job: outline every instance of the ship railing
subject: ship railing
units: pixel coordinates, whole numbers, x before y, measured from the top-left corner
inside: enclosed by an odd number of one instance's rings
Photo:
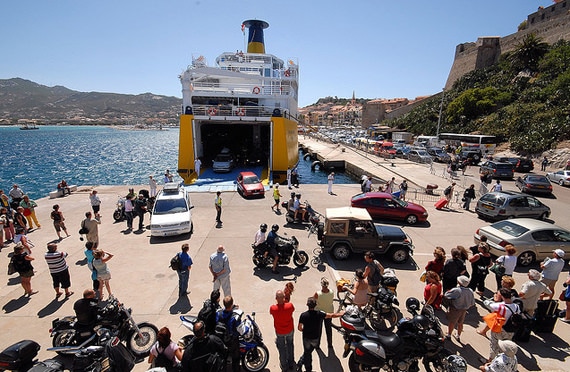
[[[293,120],[298,120],[290,114],[289,110],[281,108],[262,106],[232,105],[192,105],[192,111],[195,116],[207,116],[213,119],[221,117],[270,117],[280,115]]]
[[[267,85],[261,84],[257,85],[251,84],[234,84],[198,82],[194,82],[191,89],[193,94],[202,93],[213,93],[237,95],[259,95],[282,96],[295,95],[295,92],[289,83],[284,83]]]

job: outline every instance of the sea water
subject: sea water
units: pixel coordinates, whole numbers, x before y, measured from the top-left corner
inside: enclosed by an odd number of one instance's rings
[[[15,182],[33,199],[44,197],[54,190],[61,179],[65,179],[69,185],[146,185],[150,174],[161,184],[166,168],[176,175],[178,156],[178,128],[169,128],[162,130],[120,130],[115,128],[102,126],[40,126],[38,130],[21,130],[16,126],[0,126],[0,187],[6,194]],[[311,171],[311,160],[304,161],[300,155],[299,168],[300,183],[322,184],[327,182],[328,171]],[[335,172],[335,183],[354,183],[355,181],[340,172]],[[179,183],[182,179],[176,176],[174,181]]]

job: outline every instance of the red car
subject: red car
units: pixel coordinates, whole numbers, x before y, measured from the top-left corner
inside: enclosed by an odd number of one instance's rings
[[[402,220],[411,225],[421,222],[427,221],[428,215],[427,211],[423,206],[401,200],[388,193],[380,192],[369,192],[353,196],[351,200],[351,206],[354,207],[364,208],[368,211],[372,218],[379,219],[393,219]]]
[[[238,174],[236,182],[237,186],[237,191],[245,197],[250,197],[255,196],[264,197],[265,191],[264,187],[256,174],[248,171],[249,172],[241,172]]]

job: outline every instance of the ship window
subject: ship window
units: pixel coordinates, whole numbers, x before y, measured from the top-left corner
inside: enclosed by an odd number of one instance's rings
[[[271,77],[271,69],[267,68],[263,70],[265,71],[265,72],[264,76],[267,77]]]

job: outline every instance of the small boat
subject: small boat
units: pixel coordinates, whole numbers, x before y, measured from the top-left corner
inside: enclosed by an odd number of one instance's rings
[[[32,130],[39,129],[39,127],[35,124],[24,124],[20,126],[20,130]]]

